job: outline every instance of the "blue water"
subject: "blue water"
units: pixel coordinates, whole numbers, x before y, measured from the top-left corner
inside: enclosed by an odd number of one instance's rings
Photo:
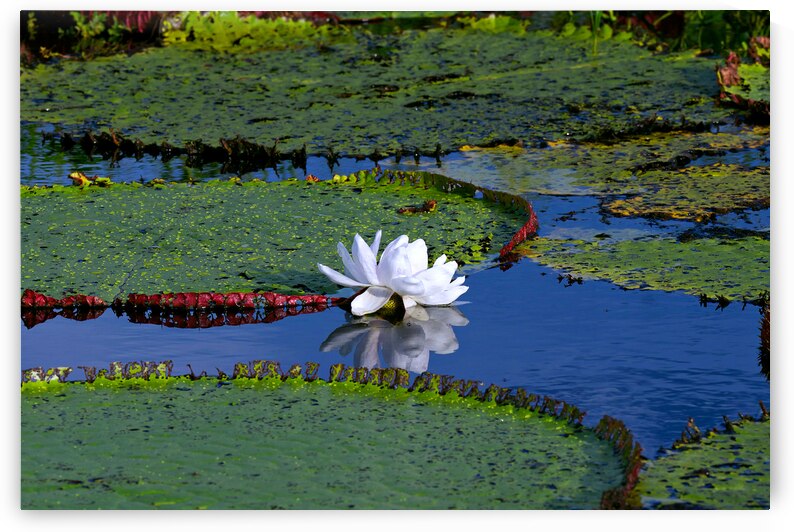
[[[349,323],[344,312],[336,307],[317,314],[290,317],[273,323],[191,329],[135,324],[108,311],[98,319],[79,322],[59,317],[22,331],[22,368],[85,365],[107,368],[111,361],[173,360],[175,374],[189,373],[187,363],[197,372],[232,371],[234,363],[260,359],[278,360],[284,368],[309,361],[320,362],[324,376],[332,363],[354,365],[375,360],[397,362],[408,368],[514,387],[568,401],[588,412],[587,422],[593,424],[605,413],[625,421],[648,454],[675,441],[691,415],[702,428],[719,424],[723,415],[736,416],[738,412],[757,414],[759,399],[769,405],[769,385],[760,372],[756,359],[760,319],[757,307],[732,304],[718,311],[715,306],[701,307],[696,298],[685,294],[621,290],[606,282],[590,281],[570,286],[558,280],[555,272],[525,259],[506,271],[491,269],[473,274],[466,280],[471,289],[461,298],[467,302],[458,308],[469,324],[450,326],[459,347],[451,354],[430,353],[426,360],[386,353],[355,353],[323,352],[320,347],[333,332]],[[83,378],[82,370],[75,369],[74,378]]]
[[[197,372],[232,371],[234,363],[260,359],[278,360],[284,369],[295,363],[320,362],[323,377],[331,364],[401,366],[415,373],[425,370],[549,395],[587,410],[586,424],[595,424],[604,413],[625,421],[649,456],[677,439],[690,416],[702,429],[720,424],[723,415],[757,414],[759,399],[769,405],[769,384],[760,372],[757,360],[760,320],[757,307],[734,303],[723,309],[700,306],[697,298],[686,294],[649,291],[624,291],[607,282],[593,281],[570,285],[558,279],[558,273],[525,259],[504,272],[497,268],[476,272],[465,283],[471,287],[457,313],[430,316],[429,320],[413,320],[410,327],[395,328],[384,322],[354,325],[342,310],[334,308],[320,313],[290,317],[273,323],[189,329],[131,323],[126,316],[116,317],[109,309],[100,318],[81,322],[58,317],[22,331],[22,368],[85,365],[106,368],[111,361],[173,360],[175,374],[189,373],[188,364]],[[111,177],[117,182],[158,177],[176,180],[227,177],[218,164],[199,169],[187,169],[179,158],[164,163],[155,158],[123,159],[115,166],[98,157],[89,158],[79,147],[65,153],[34,140],[35,127],[23,127],[22,184],[71,183],[66,176],[74,170]],[[515,189],[532,202],[540,218],[542,236],[589,239],[600,233],[615,239],[630,239],[648,235],[673,236],[696,227],[696,223],[603,217],[597,197],[582,195],[547,195]],[[244,175],[269,180],[304,177],[309,172],[325,180],[333,174],[323,158],[309,158],[307,172],[282,164],[278,168]],[[722,216],[710,226],[769,231],[769,209]],[[384,168],[422,169],[446,173],[448,163],[461,155],[450,154],[439,163],[431,159],[380,162]],[[332,172],[343,174],[372,167],[372,162],[342,159]],[[83,378],[82,370],[76,369],[73,378]]]

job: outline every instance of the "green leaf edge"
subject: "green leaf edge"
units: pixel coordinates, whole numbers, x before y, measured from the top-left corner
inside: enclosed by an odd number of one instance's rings
[[[313,362],[292,365],[288,370],[282,371],[279,361],[263,360],[236,363],[231,376],[218,369],[218,376],[210,377],[203,371],[197,376],[188,363],[189,375],[172,376],[173,361],[168,360],[160,362],[111,362],[108,369],[101,369],[91,366],[78,366],[85,371],[85,381],[66,381],[72,367],[42,368],[30,368],[23,371],[21,393],[33,395],[61,393],[69,386],[84,386],[90,390],[106,389],[125,390],[156,390],[196,380],[215,381],[220,385],[225,382],[244,387],[266,386],[273,387],[284,384],[309,383],[334,386],[352,393],[380,390],[392,390],[395,394],[418,393],[441,401],[467,402],[475,406],[504,409],[499,413],[518,415],[531,415],[548,416],[568,424],[575,429],[584,429],[582,423],[585,413],[572,404],[549,397],[526,392],[523,388],[513,389],[491,384],[482,390],[480,381],[457,379],[450,375],[442,375],[425,372],[416,376],[411,384],[408,370],[397,368],[372,368],[348,366],[341,363],[331,365],[328,380],[317,377],[320,364]],[[636,507],[632,492],[642,465],[641,448],[623,422],[605,415],[593,430],[598,438],[610,444],[619,458],[624,472],[623,483],[602,493],[601,509],[622,509]]]

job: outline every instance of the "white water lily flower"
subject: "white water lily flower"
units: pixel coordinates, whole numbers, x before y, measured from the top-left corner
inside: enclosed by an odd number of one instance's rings
[[[354,238],[351,255],[341,242],[336,247],[344,265],[344,274],[318,263],[319,270],[337,284],[348,287],[367,289],[353,300],[351,310],[353,314],[360,316],[376,312],[385,305],[395,293],[402,297],[404,308],[409,309],[417,304],[428,306],[449,305],[469,289],[462,284],[466,277],[452,279],[457,269],[456,261],[447,261],[446,255],[440,256],[428,269],[428,253],[424,240],[418,239],[411,243],[405,234],[387,244],[378,263],[377,258],[382,232],[378,231],[372,244],[368,246],[357,233]]]

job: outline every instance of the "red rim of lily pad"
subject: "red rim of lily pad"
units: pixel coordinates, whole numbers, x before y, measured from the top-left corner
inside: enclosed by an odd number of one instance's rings
[[[217,310],[224,309],[291,308],[324,307],[335,304],[342,299],[317,294],[303,295],[286,295],[273,292],[184,292],[147,294],[131,293],[124,297],[119,297],[109,304],[97,296],[79,294],[57,299],[27,288],[21,295],[22,310],[36,310],[47,309],[127,307],[181,310],[206,309]],[[445,192],[458,191],[475,196],[479,195],[488,201],[525,212],[527,216],[526,221],[500,250],[497,261],[502,263],[515,261],[518,257],[512,253],[514,247],[537,234],[539,222],[531,203],[521,196],[493,190],[445,176],[423,172],[411,173],[400,171],[382,170],[378,166],[370,174],[379,180],[386,180],[414,186],[431,185]]]
[[[285,295],[271,292],[251,293],[216,293],[212,292],[153,294],[129,294],[124,298],[117,298],[111,305],[96,296],[72,295],[59,300],[26,288],[21,299],[22,319],[26,327],[30,328],[58,316],[79,321],[99,318],[107,308],[112,308],[117,317],[126,314],[132,323],[153,324],[178,328],[205,328],[224,325],[237,325],[274,322],[290,316],[320,312],[338,304],[341,299],[322,295]]]

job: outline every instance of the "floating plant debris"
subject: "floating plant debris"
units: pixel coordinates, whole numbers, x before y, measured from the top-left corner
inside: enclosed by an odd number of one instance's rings
[[[423,372],[410,383],[408,371],[391,368],[371,369],[332,365],[328,381],[317,378],[318,364],[295,365],[284,371],[275,361],[260,360],[235,364],[234,374],[171,376],[171,362],[113,362],[109,369],[85,368],[86,381],[67,382],[70,368],[26,369],[22,386],[22,507],[27,509],[64,508],[283,508],[298,509],[321,508],[585,508],[622,507],[633,484],[639,450],[626,428],[617,420],[605,418],[594,431],[581,424],[584,414],[572,405],[546,397],[492,385],[484,389],[476,382]],[[234,450],[225,445],[234,434]]]
[[[422,172],[395,172],[376,169],[319,182],[216,181],[193,185],[162,183],[147,186],[136,183],[120,183],[107,188],[63,186],[22,187],[22,281],[25,287],[55,299],[79,292],[111,301],[128,293],[274,292],[286,294],[307,293],[332,293],[339,289],[316,270],[316,264],[335,258],[335,242],[352,240],[354,233],[371,234],[385,227],[385,238],[409,233],[426,241],[432,258],[445,253],[460,264],[482,263],[502,245],[502,254],[535,233],[539,224],[530,204],[521,197],[491,191],[446,177]],[[397,207],[431,200],[436,201],[438,217],[406,216],[398,214]]]
[[[761,402],[762,416],[758,419],[743,415],[739,421],[731,421],[724,417],[725,427],[720,431],[713,429],[703,436],[691,419],[681,440],[674,445],[673,450],[665,452],[654,460],[647,462],[634,491],[645,508],[658,509],[768,509],[770,504],[770,425],[768,412]]]
[[[533,148],[517,146],[499,146],[488,148],[466,147],[457,157],[445,159],[443,167],[439,172],[489,188],[508,191],[518,194],[535,193],[554,195],[596,196],[602,198],[604,213],[620,216],[639,216],[657,219],[680,219],[702,222],[711,221],[721,214],[749,209],[768,208],[770,201],[769,127],[729,128],[723,131],[670,134],[655,134],[617,141],[608,144],[564,142],[552,144],[545,148]]]

